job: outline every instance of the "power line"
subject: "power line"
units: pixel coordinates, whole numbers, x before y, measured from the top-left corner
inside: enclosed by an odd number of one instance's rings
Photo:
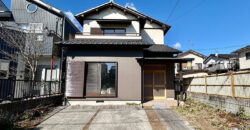
[[[175,5],[173,9],[171,11],[167,19],[167,21],[168,21],[174,12],[180,1],[181,0],[177,0]]]
[[[237,47],[246,46],[250,44],[241,44],[239,45],[234,45],[221,47],[213,48],[203,48],[193,49],[196,51],[212,51],[219,50],[232,49],[230,48],[240,49]]]
[[[205,0],[201,0],[201,2],[200,2],[194,6],[190,9],[186,11],[174,19],[170,21],[175,21],[181,18],[182,17],[183,17],[188,14],[190,13],[197,8],[204,2],[205,2]]]

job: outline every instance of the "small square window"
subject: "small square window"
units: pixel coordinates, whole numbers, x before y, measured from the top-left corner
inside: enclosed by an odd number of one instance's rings
[[[44,39],[43,35],[37,35],[37,39],[35,40],[39,41],[43,41]]]
[[[249,60],[250,58],[250,52],[247,52],[246,55],[246,59]]]

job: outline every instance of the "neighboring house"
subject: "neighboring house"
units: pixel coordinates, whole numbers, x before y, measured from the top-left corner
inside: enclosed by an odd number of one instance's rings
[[[40,0],[11,0],[11,12],[16,24],[21,28],[25,30],[26,33],[37,33],[37,40],[44,41],[44,47],[47,49],[42,53],[44,54],[38,63],[38,67],[36,73],[36,80],[46,80],[46,81],[50,80],[51,65],[53,62],[53,72],[52,79],[59,80],[60,58],[60,53],[57,48],[54,43],[59,41],[72,39],[77,32],[79,32],[78,28],[72,23],[62,11],[54,7],[47,4]],[[25,65],[19,63],[18,66],[17,76],[16,79],[24,79],[25,71]],[[41,34],[46,32],[46,35]]]
[[[192,50],[189,50],[185,52],[178,55],[177,57],[180,58],[193,58],[193,60],[188,62],[189,63],[183,63],[182,65],[182,69],[185,70],[201,70],[205,67],[204,66],[203,62],[206,57],[205,55],[199,53]]]
[[[111,1],[78,14],[75,16],[83,27],[83,33],[75,36],[75,39],[69,40],[58,44],[67,51],[64,56],[67,60],[66,89],[66,97],[73,102],[74,100],[81,101],[129,101],[140,102],[145,100],[158,99],[175,99],[174,70],[174,64],[176,63],[187,62],[187,59],[177,58],[173,56],[181,52],[168,46],[164,45],[164,36],[170,28],[170,26],[141,13],[128,7],[123,7]]]
[[[238,55],[234,54],[212,54],[204,60],[204,64],[206,65],[206,69],[210,72],[225,72],[229,70],[237,70],[238,68]]]
[[[10,59],[5,52],[7,52],[9,54],[13,54],[16,50],[15,48],[8,46],[8,45],[0,36],[0,79],[15,79],[17,64],[17,63],[10,60]],[[8,9],[2,1],[0,1],[0,25],[1,27],[3,23],[4,24],[8,26],[18,26],[15,23],[14,19],[13,19],[11,11]]]
[[[241,70],[243,70],[250,69],[250,45],[247,46],[242,48],[235,51],[234,53],[238,53],[239,55],[239,65]]]

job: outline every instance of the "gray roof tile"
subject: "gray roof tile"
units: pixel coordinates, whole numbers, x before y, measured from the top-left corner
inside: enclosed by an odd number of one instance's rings
[[[146,51],[153,52],[161,52],[176,53],[180,53],[182,52],[178,50],[170,47],[166,45],[153,45],[148,48],[144,50]]]
[[[127,40],[121,39],[123,40],[119,39],[71,39],[73,40],[69,40],[62,43],[65,45],[153,45],[147,42],[142,40],[129,40],[125,39]]]

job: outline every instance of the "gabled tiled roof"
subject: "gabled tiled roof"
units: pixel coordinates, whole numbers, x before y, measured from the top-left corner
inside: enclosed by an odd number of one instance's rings
[[[62,43],[62,44],[67,45],[152,45],[152,44],[142,40],[136,40],[114,39],[71,39],[73,40],[69,40]]]
[[[150,47],[145,49],[145,51],[153,52],[157,52],[164,53],[164,52],[169,53],[180,53],[182,52],[178,50],[170,47],[166,45],[154,45],[150,46]]]
[[[9,10],[2,1],[3,0],[0,0],[0,11],[9,11]]]
[[[178,55],[178,57],[182,57],[188,55],[189,54],[193,54],[198,56],[202,58],[206,58],[206,56],[200,53],[196,52],[192,50],[189,50],[185,52]]]
[[[242,48],[241,48],[233,52],[234,53],[240,53],[246,51],[250,51],[250,45],[247,46]]]
[[[3,4],[2,0],[0,0],[0,18],[3,17],[11,17],[11,13],[4,3]]]
[[[211,58],[216,57],[220,58],[221,59],[227,59],[238,58],[238,55],[234,54],[218,54],[217,56],[214,54],[212,54],[204,60],[204,63],[207,63]]]
[[[76,19],[80,22],[79,23],[83,24],[82,20],[88,15],[95,13],[101,10],[106,8],[113,7],[123,11],[136,17],[139,19],[143,19],[146,20],[146,19],[161,26],[164,30],[165,34],[170,28],[170,26],[164,23],[157,20],[146,15],[139,12],[128,7],[124,7],[112,1],[105,3],[99,6],[95,7],[83,12],[79,13],[75,15]]]

